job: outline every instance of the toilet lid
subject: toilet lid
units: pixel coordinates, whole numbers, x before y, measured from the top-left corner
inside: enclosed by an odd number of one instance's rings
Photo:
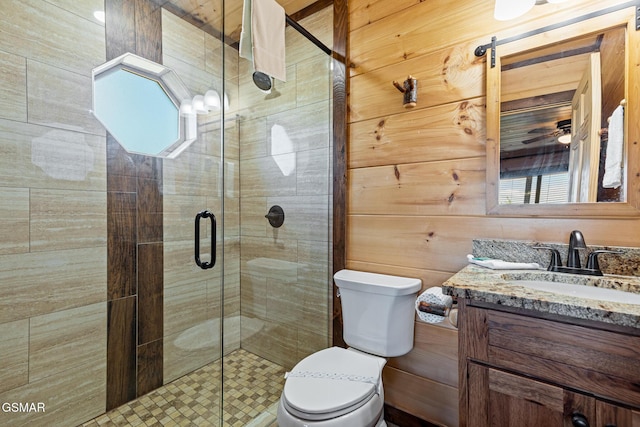
[[[341,414],[354,410],[365,403],[377,392],[380,379],[380,365],[377,358],[338,347],[332,347],[315,353],[300,361],[287,376],[283,392],[283,397],[289,410],[303,414],[309,419],[321,419],[327,416],[336,416],[337,411]]]

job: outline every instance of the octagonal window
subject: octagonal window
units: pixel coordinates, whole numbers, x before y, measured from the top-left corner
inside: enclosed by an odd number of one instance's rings
[[[108,131],[128,152],[153,156],[174,158],[196,139],[192,126],[188,121],[194,117],[181,117],[179,108],[182,102],[190,98],[189,92],[174,71],[164,66],[129,53],[127,53],[96,68],[92,71],[93,91],[93,113]]]

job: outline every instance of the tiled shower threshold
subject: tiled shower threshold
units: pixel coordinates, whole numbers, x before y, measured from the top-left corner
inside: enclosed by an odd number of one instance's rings
[[[219,362],[214,362],[157,389],[133,401],[127,403],[81,425],[83,427],[104,427],[108,426],[129,427],[141,426],[196,427],[239,427],[243,426],[258,427],[277,427],[276,416],[276,409],[284,382],[285,368],[246,351],[239,349],[224,357],[224,407],[222,411],[222,421],[220,425],[220,394],[219,383],[221,371]]]

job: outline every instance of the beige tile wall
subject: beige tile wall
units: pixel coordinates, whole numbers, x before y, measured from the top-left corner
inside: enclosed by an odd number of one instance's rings
[[[225,123],[224,165],[222,166],[220,117],[218,113],[199,117],[199,139],[180,158],[164,163],[165,309],[164,373],[166,383],[220,356],[219,336],[211,333],[224,305],[225,327],[225,353],[241,346],[273,361],[289,366],[307,354],[328,345],[329,305],[328,267],[329,249],[330,90],[328,57],[292,29],[287,28],[287,83],[276,81],[275,88],[282,95],[272,100],[265,100],[265,94],[257,90],[251,80],[252,67],[244,60],[239,60],[237,51],[226,45],[224,84],[229,103]],[[163,62],[175,70],[195,96],[213,88],[222,94],[221,68],[222,52],[219,41],[170,14],[163,11]],[[193,217],[205,207],[218,215],[224,202],[224,267],[224,300],[221,304],[221,274],[218,266],[203,272],[193,264]],[[330,46],[332,30],[329,8],[301,22]],[[272,204],[280,204],[288,212],[285,225],[274,232],[264,217]],[[202,251],[211,244],[202,237]],[[292,173],[284,175],[277,162]],[[285,145],[279,144],[285,132],[288,139]]]
[[[91,14],[103,8],[103,0],[71,1],[3,0],[0,18],[0,141],[0,322],[0,402],[36,402],[45,404],[45,412],[19,413],[0,411],[0,426],[75,425],[104,411],[106,383],[106,181],[105,132],[91,114],[91,69],[105,61],[104,28]]]
[[[242,327],[242,347],[288,368],[309,354],[329,345],[330,287],[330,210],[331,114],[329,57],[289,26],[286,33],[287,82],[275,81],[274,87],[281,95],[271,99],[257,89],[251,80],[252,67],[245,59],[240,60],[240,121],[241,259],[241,311],[243,319],[253,319],[251,327]],[[301,21],[302,25],[327,45],[331,47],[332,25],[332,8],[327,9]],[[280,205],[285,213],[285,222],[281,228],[272,228],[264,217],[272,205]]]
[[[18,121],[26,121],[27,112],[25,100],[26,98],[26,62],[24,57],[5,52],[0,50],[0,72],[3,76],[3,84],[0,88],[0,115],[5,118]]]
[[[238,170],[237,126],[234,109],[238,99],[230,96],[230,107],[225,124],[224,166],[222,158],[220,111],[198,117],[198,139],[176,159],[165,161],[163,167],[165,263],[164,300],[164,382],[168,382],[219,358],[221,354],[220,318],[222,314],[222,267],[224,261],[224,317],[230,319],[239,315],[239,280],[238,229],[239,195]],[[222,47],[220,41],[189,24],[169,12],[163,11],[163,63],[175,70],[193,95],[202,94],[211,89],[222,93]],[[217,216],[217,246],[218,260],[214,268],[202,271],[193,261],[194,217],[205,208]],[[233,326],[240,322],[230,321],[225,323],[225,353],[239,348],[239,326],[233,334]],[[210,255],[210,228],[208,220],[201,220],[201,259],[207,261]],[[227,79],[236,85],[237,75],[233,74],[237,67],[233,59],[226,59]],[[225,58],[237,58],[237,52],[225,45]],[[224,222],[222,212],[223,201],[225,211]],[[224,256],[222,239],[224,227]]]

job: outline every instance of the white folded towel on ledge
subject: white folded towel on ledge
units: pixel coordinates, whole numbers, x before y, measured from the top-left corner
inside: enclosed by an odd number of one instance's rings
[[[468,261],[473,264],[492,269],[543,269],[538,263],[527,263],[509,262],[501,260],[495,259],[476,257],[469,254],[467,257]]]

